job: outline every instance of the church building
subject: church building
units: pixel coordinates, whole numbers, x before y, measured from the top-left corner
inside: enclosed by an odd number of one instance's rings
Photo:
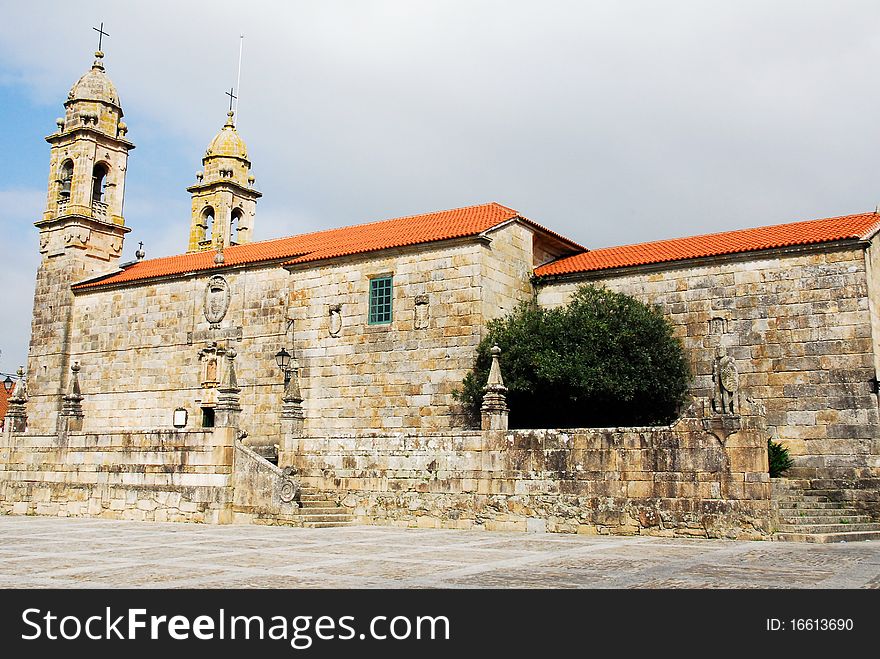
[[[760,535],[771,530],[771,489],[766,470],[766,438],[785,443],[796,460],[787,482],[775,485],[778,491],[833,491],[870,525],[880,517],[880,424],[877,375],[880,368],[879,215],[873,212],[626,246],[591,250],[498,202],[255,242],[259,200],[247,148],[231,112],[208,146],[190,192],[191,217],[179,219],[182,241],[188,228],[187,251],[176,256],[121,262],[127,232],[123,203],[129,153],[133,150],[117,91],[100,53],[67,95],[64,117],[51,135],[46,209],[36,222],[40,251],[26,379],[10,400],[0,481],[0,499],[14,512],[35,512],[41,496],[44,514],[138,515],[139,495],[118,506],[109,488],[224,487],[230,491],[200,503],[198,521],[227,521],[248,508],[226,480],[239,467],[221,458],[160,485],[163,442],[190,447],[181,437],[216,437],[215,429],[235,426],[236,435],[221,447],[289,471],[319,491],[362,521],[412,523],[378,493],[407,490],[406,506],[444,494],[443,512],[422,515],[442,525],[484,526],[478,496],[504,495],[510,518],[493,520],[499,528],[541,517],[545,530],[656,529],[655,523],[628,508],[637,497],[676,517],[668,528],[704,530],[708,499],[725,515],[743,513],[730,500],[761,501],[745,525]],[[659,306],[681,336],[694,374],[691,439],[721,457],[717,465],[678,479],[674,494],[656,473],[681,473],[682,465],[634,469],[651,487],[636,497],[622,466],[617,472],[619,516],[613,524],[585,511],[579,521],[529,505],[517,514],[513,498],[540,494],[534,482],[570,478],[576,467],[538,476],[548,466],[511,467],[510,486],[479,485],[492,466],[456,468],[455,458],[480,431],[467,430],[453,393],[471,368],[487,323],[529,300],[547,308],[565,303],[576,287],[589,281]],[[748,451],[763,451],[763,463],[736,471],[733,456],[738,428],[756,430]],[[425,457],[424,465],[390,476],[396,462],[379,454],[407,448]],[[719,408],[718,363],[728,360],[736,376]],[[87,490],[78,513],[67,504],[73,481]],[[110,463],[140,442],[144,451],[118,470]],[[602,491],[570,490],[601,507]],[[464,495],[471,495],[464,516],[449,512]],[[36,495],[37,482],[56,481],[52,494]],[[146,519],[175,519],[150,512],[166,505],[153,498]],[[699,487],[708,472],[721,486]],[[111,474],[85,480],[70,473]],[[668,500],[691,500],[681,511]],[[713,417],[726,429],[715,433]]]

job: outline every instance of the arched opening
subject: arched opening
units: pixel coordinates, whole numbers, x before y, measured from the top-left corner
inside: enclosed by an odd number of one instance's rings
[[[231,214],[230,229],[230,244],[238,244],[242,241],[239,240],[239,232],[241,229],[241,220],[243,216],[243,212],[241,208],[234,208]]]
[[[63,201],[67,201],[70,199],[74,167],[73,165],[73,161],[68,159],[62,163],[60,174],[60,183],[59,200]]]
[[[107,182],[108,166],[103,163],[97,163],[93,168],[92,204],[99,203],[106,203],[105,198],[105,190]]]
[[[213,242],[214,222],[214,217],[215,215],[214,210],[210,205],[202,211],[201,219],[202,237],[201,243],[209,243]]]

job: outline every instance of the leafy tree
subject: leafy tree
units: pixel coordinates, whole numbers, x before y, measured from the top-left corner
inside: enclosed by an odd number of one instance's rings
[[[681,343],[673,334],[672,326],[657,307],[647,305],[630,296],[585,284],[576,290],[568,306],[545,310],[525,303],[507,316],[490,322],[485,336],[478,347],[475,365],[456,393],[471,423],[478,423],[483,393],[491,362],[490,347],[495,344],[501,347],[501,370],[506,386],[511,428],[592,427],[665,424],[675,419],[686,398],[690,379],[689,367]]]
[[[790,456],[788,448],[782,444],[768,439],[768,450],[769,472],[770,476],[774,478],[779,477],[793,465],[793,460]]]

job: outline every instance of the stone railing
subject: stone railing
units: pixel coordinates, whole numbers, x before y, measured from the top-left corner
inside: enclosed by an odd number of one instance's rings
[[[92,214],[94,218],[99,219],[106,219],[108,215],[108,204],[100,201],[94,200],[96,201],[92,201]]]

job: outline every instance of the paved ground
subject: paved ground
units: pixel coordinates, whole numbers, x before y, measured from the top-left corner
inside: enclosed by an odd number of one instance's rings
[[[530,534],[361,527],[313,529],[240,525],[227,526],[30,517],[0,516],[0,588],[92,587],[245,588],[249,587],[384,588],[464,587],[565,588],[880,588],[880,541],[832,545],[629,537],[592,537],[551,534]]]

